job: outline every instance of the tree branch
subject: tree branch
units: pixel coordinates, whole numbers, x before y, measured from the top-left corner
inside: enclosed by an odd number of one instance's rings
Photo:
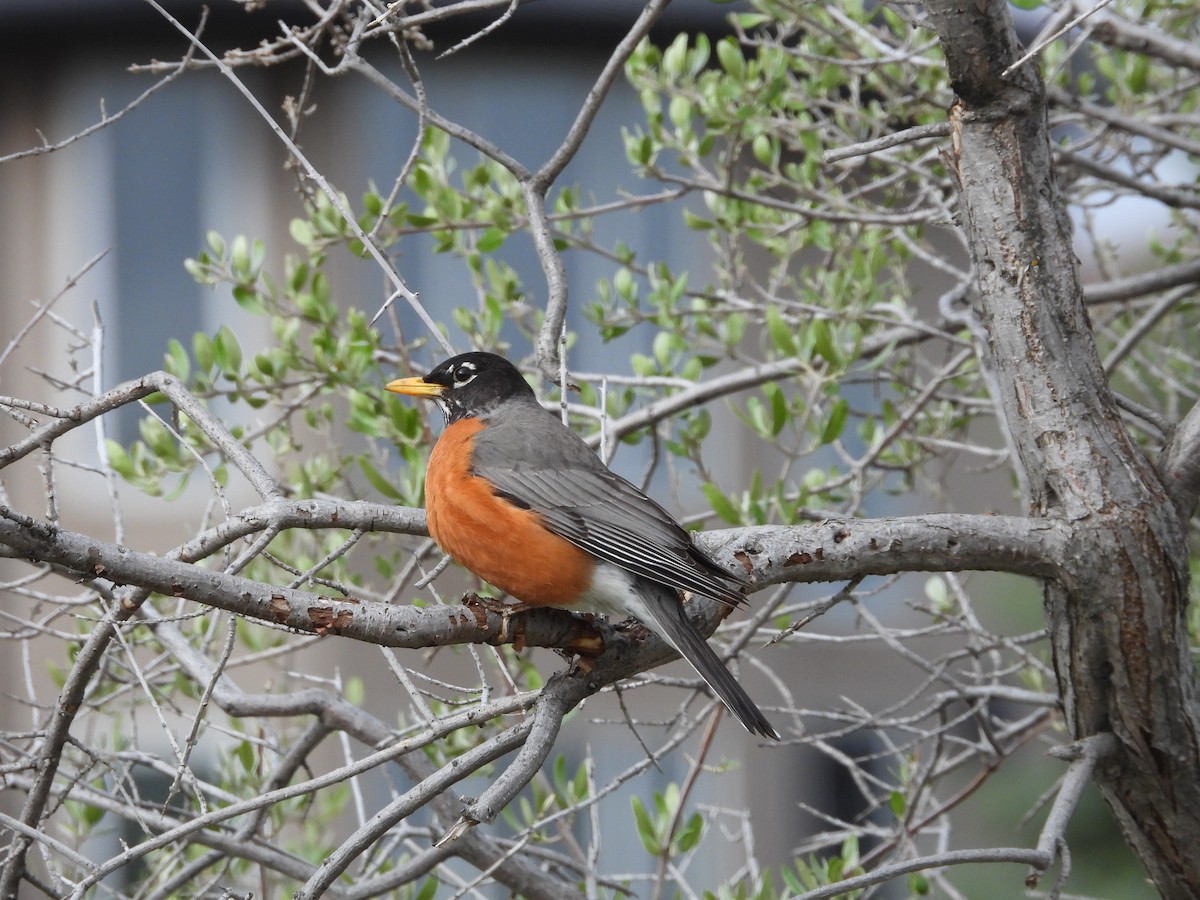
[[[1123,278],[1090,285],[1085,288],[1085,302],[1090,305],[1124,301],[1137,298],[1179,286],[1200,284],[1200,260],[1194,260],[1159,268]]]
[[[1063,883],[1069,871],[1068,858],[1064,852],[1066,845],[1065,836],[1066,830],[1085,788],[1091,781],[1093,772],[1098,761],[1116,751],[1116,740],[1110,733],[1100,733],[1073,744],[1054,754],[1063,758],[1069,758],[1071,762],[1038,839],[1037,849],[1051,861],[1060,855],[1063,859],[1063,870],[1058,882]],[[1045,866],[1035,866],[1026,879],[1027,888],[1035,888],[1049,863]]]
[[[314,900],[323,896],[328,889],[367,848],[398,823],[428,803],[451,786],[525,743],[534,721],[527,720],[503,731],[458,756],[385,806],[327,857],[302,887],[293,896],[295,900]],[[438,842],[437,847],[442,848],[446,842]],[[520,786],[527,784],[533,773]],[[517,766],[514,761],[509,770]]]
[[[1178,426],[1162,453],[1158,466],[1173,502],[1183,518],[1189,519],[1195,514],[1200,490],[1200,402],[1196,402]]]
[[[1168,35],[1150,26],[1130,21],[1106,12],[1100,15],[1092,32],[1093,37],[1102,43],[1124,50],[1156,57],[1166,62],[1200,73],[1200,52],[1194,44]],[[1081,0],[1072,0],[1072,5],[1077,9],[1083,8]]]
[[[595,631],[573,615],[559,610],[535,610],[522,615],[523,631],[516,633],[501,614],[482,605],[421,608],[321,596],[290,588],[275,586],[130,549],[58,528],[0,506],[0,542],[32,559],[57,564],[88,579],[115,585],[130,584],[168,596],[180,597],[301,632],[320,635],[337,634],[383,646],[421,648],[462,643],[508,643],[521,638],[529,646],[571,647],[584,654],[596,653],[601,643]]]
[[[1061,522],[1017,517],[956,514],[934,514],[922,516],[852,520],[829,520],[816,525],[750,527],[706,532],[697,536],[697,544],[740,576],[750,579],[756,589],[785,581],[830,582],[870,575],[887,575],[905,572],[996,571],[1052,579],[1066,577],[1060,562],[1070,542],[1070,529]]]
[[[157,392],[168,398],[180,412],[196,423],[217,449],[224,453],[263,499],[270,500],[282,499],[282,493],[278,485],[254,455],[223,426],[185,387],[178,379],[160,370],[116,387],[88,402],[66,409],[45,408],[44,413],[56,419],[36,429],[24,439],[6,447],[0,448],[0,469],[7,467],[79,426],[120,407],[141,400]],[[0,397],[0,405],[19,405],[19,401]]]

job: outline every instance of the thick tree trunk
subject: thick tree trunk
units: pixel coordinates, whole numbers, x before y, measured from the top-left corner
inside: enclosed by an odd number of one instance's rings
[[[1029,478],[1035,514],[1062,519],[1072,529],[1074,546],[1061,581],[1046,584],[1045,607],[1067,722],[1075,738],[1112,731],[1119,748],[1096,768],[1099,786],[1161,894],[1171,898],[1200,898],[1200,727],[1185,619],[1188,571],[1185,523],[1157,472],[1127,435],[1109,391],[1082,300],[1068,218],[1055,178],[1048,135],[1044,88],[1033,62],[1001,75],[1020,54],[1004,0],[968,4],[934,0],[928,10],[941,39],[957,100],[951,111],[952,161],[959,177],[962,219],[978,279],[981,312],[1001,387],[1001,403]]]

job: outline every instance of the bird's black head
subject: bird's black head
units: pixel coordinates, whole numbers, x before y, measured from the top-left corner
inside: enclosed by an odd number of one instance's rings
[[[470,352],[453,357],[440,364],[425,376],[395,380],[385,386],[388,391],[433,399],[445,414],[448,424],[463,418],[484,416],[504,402],[516,399],[537,401],[534,393],[517,368],[500,356],[485,352]]]

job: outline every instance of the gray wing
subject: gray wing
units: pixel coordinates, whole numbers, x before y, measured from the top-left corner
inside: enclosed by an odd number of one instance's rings
[[[569,430],[522,429],[520,419],[487,428],[475,441],[474,473],[490,481],[497,493],[538,513],[549,529],[594,556],[659,584],[694,592],[735,606],[745,601],[739,588],[744,584],[696,548],[688,534],[666,510],[625,479],[608,470],[586,444]],[[490,452],[491,439],[504,441],[505,454]],[[539,435],[538,443],[521,437],[533,431]],[[515,442],[523,451],[514,457],[512,450]]]

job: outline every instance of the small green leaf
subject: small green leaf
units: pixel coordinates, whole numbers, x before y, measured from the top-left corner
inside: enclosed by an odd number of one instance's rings
[[[841,356],[833,339],[832,331],[827,320],[823,319],[815,319],[810,326],[814,351],[832,365],[841,366]]]
[[[240,307],[256,315],[262,315],[266,313],[266,309],[258,292],[251,288],[239,285],[233,288],[233,297]]]
[[[760,13],[739,13],[734,15],[738,24],[742,29],[749,30],[771,21],[771,16]]]
[[[742,515],[716,484],[709,482],[702,485],[702,489],[714,513],[731,524],[742,524]]]
[[[785,885],[793,894],[800,895],[806,892],[807,888],[796,871],[785,866],[781,871],[781,875]]]
[[[372,487],[385,497],[394,500],[403,500],[404,496],[381,472],[363,457],[359,456],[359,467]]]
[[[718,41],[716,47],[718,60],[726,73],[740,80],[745,77],[745,58],[737,41],[732,37],[727,36]]]
[[[665,74],[677,80],[684,72],[688,47],[688,35],[684,32],[680,32],[663,54],[662,68]]]
[[[775,144],[767,134],[760,134],[752,140],[752,151],[758,162],[767,167],[773,167],[776,162]]]
[[[787,400],[782,390],[777,384],[769,383],[762,389],[770,401],[771,411],[770,433],[772,437],[778,436],[789,419],[789,412]]]
[[[110,439],[105,439],[105,445],[109,467],[116,473],[124,478],[129,479],[133,477],[135,469],[133,462],[123,446]]]
[[[676,852],[685,853],[693,849],[700,841],[703,830],[703,819],[699,813],[694,813],[680,832],[675,843]]]
[[[830,444],[839,438],[844,429],[848,417],[849,407],[847,401],[843,398],[839,398],[830,412],[820,439],[821,444]]]
[[[253,746],[248,740],[243,740],[237,744],[234,750],[236,756],[243,768],[248,772],[252,772],[255,767],[255,754]]]
[[[307,220],[296,218],[290,221],[289,232],[294,241],[303,246],[309,246],[314,242],[315,236],[314,230]]]
[[[777,306],[769,305],[766,310],[766,323],[769,337],[774,345],[780,352],[789,356],[794,356],[798,352],[792,325],[788,323]]]
[[[490,227],[484,231],[476,243],[476,249],[482,253],[489,253],[494,251],[504,244],[506,233],[498,227]]]
[[[647,852],[653,856],[659,855],[662,849],[656,829],[649,813],[646,809],[640,798],[635,795],[631,799],[631,803],[639,836]]]
[[[236,376],[240,370],[242,359],[242,353],[240,345],[234,332],[227,326],[222,325],[215,336],[213,347],[213,359],[224,374],[231,376]]]
[[[668,116],[673,124],[680,129],[690,126],[693,113],[692,102],[686,97],[679,94],[671,98],[668,108]]]
[[[248,241],[244,235],[237,235],[232,242],[230,253],[230,268],[234,275],[241,278],[248,274],[250,269],[250,253]]]
[[[193,356],[197,365],[201,370],[206,372],[212,368],[213,364],[213,348],[212,341],[205,333],[198,332],[193,335]]]
[[[186,381],[190,373],[190,359],[184,347],[177,339],[171,338],[168,343],[168,349],[164,357],[164,369],[169,373],[182,380]]]
[[[620,267],[613,277],[613,286],[619,296],[630,302],[636,295],[636,284],[632,272],[626,267]]]
[[[930,886],[927,877],[922,873],[910,873],[908,880],[910,893],[919,896],[925,896],[929,894],[930,890]]]
[[[223,259],[225,255],[226,244],[221,234],[214,230],[209,230],[206,234],[206,242],[210,250],[213,257],[219,260]]]

